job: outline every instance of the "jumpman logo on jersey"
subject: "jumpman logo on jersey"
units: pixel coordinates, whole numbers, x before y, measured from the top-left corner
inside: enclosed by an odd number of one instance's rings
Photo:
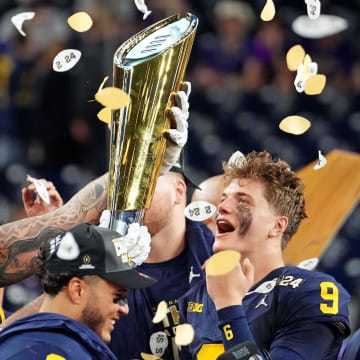
[[[193,270],[193,266],[191,266],[189,276],[189,284],[190,284],[194,277],[199,277],[201,276],[200,273],[194,273]]]
[[[265,307],[269,306],[269,304],[265,302],[266,299],[268,295],[267,293],[259,302],[255,307],[255,309],[259,308],[262,304]]]

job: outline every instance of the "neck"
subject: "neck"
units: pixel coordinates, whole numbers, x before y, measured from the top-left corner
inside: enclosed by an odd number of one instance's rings
[[[47,312],[54,313],[66,316],[75,320],[79,320],[79,314],[81,314],[81,310],[77,307],[76,307],[68,301],[62,292],[54,296],[52,296],[45,294],[43,301],[40,307],[39,312]]]
[[[152,236],[151,245],[151,250],[149,255],[145,262],[148,263],[152,263],[163,262],[174,258],[179,255],[184,251],[185,247],[185,236],[186,224],[185,220],[184,215],[175,217],[176,221],[170,223],[166,226],[161,229],[158,233]]]
[[[254,284],[261,280],[272,271],[285,265],[282,254],[282,250],[271,249],[267,251],[257,251],[251,254],[243,255],[244,258],[248,257],[253,266],[255,270],[254,275]]]

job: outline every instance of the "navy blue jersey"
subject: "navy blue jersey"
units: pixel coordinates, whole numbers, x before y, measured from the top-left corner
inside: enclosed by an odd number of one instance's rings
[[[11,314],[12,313],[6,310],[2,307],[0,305],[0,327],[1,329],[1,324],[4,323],[4,322]]]
[[[195,330],[195,339],[189,346],[183,348],[182,359],[212,360],[226,349],[245,341],[254,341],[264,355],[270,354],[272,360],[285,359],[297,360],[336,359],[343,340],[349,333],[348,306],[350,295],[333,277],[323,273],[301,269],[293,266],[287,266],[273,271],[262,280],[251,288],[243,300],[243,305],[233,306],[216,311],[214,304],[207,293],[205,281],[189,291],[183,298],[179,299],[178,305],[182,321],[192,324]]]
[[[176,305],[178,298],[204,278],[204,274],[201,267],[206,259],[210,257],[212,253],[213,235],[206,226],[201,223],[186,220],[186,247],[184,252],[174,259],[160,263],[144,263],[136,269],[157,279],[156,283],[149,287],[142,289],[130,289],[128,295],[129,315],[121,317],[115,326],[110,347],[119,360],[142,359],[140,352],[152,353],[164,359],[174,360],[172,343],[174,336],[173,327],[179,323],[179,316]],[[156,324],[152,323],[158,303],[163,300],[168,303],[169,311],[167,318],[162,323]]]
[[[350,338],[346,340],[346,344],[344,353],[342,357],[340,358],[343,360],[360,360],[360,329],[358,329]]]
[[[5,360],[22,360],[26,359],[43,360],[49,359],[80,360],[116,360],[116,358],[101,338],[93,331],[83,324],[64,316],[52,313],[37,313],[20,319],[5,327],[0,333],[0,359]]]

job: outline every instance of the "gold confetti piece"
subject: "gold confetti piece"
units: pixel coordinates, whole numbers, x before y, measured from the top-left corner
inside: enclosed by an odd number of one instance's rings
[[[309,77],[306,82],[305,91],[304,89],[305,94],[310,95],[316,95],[320,94],[323,90],[326,84],[326,76],[322,74],[317,74]]]
[[[296,115],[292,115],[285,118],[280,122],[279,127],[282,131],[296,135],[300,135],[304,133],[310,128],[311,124],[311,122],[305,118],[301,116]]]
[[[239,252],[234,250],[226,250],[218,252],[210,257],[206,264],[206,275],[216,276],[223,275],[229,272],[239,263],[241,256]]]
[[[129,95],[120,89],[119,88],[111,87],[107,87],[100,90],[100,91],[95,94],[95,100],[97,101],[104,106],[107,107],[111,108],[112,110],[119,109],[130,103],[130,99]]]
[[[35,15],[35,13],[33,12],[24,12],[20,13],[11,17],[11,21],[20,34],[25,37],[26,35],[22,28],[24,21],[29,20],[31,20]]]
[[[103,88],[105,83],[109,78],[109,76],[105,76],[99,87],[97,92],[101,91]]]
[[[85,32],[89,30],[92,26],[93,25],[93,21],[89,14],[85,12],[78,12],[68,17],[67,21],[70,27],[74,30],[78,32]]]
[[[186,346],[190,344],[193,341],[195,333],[194,329],[192,325],[187,323],[186,323],[176,326],[175,343],[176,345],[181,346]]]
[[[152,354],[149,354],[141,352],[141,354],[140,354],[143,360],[161,360],[163,359],[159,357]]]
[[[157,309],[155,315],[152,321],[154,323],[158,323],[162,321],[165,317],[167,313],[168,309],[168,307],[166,301],[162,301],[158,304]]]
[[[97,113],[97,115],[98,119],[108,124],[110,124],[112,119],[112,109],[107,107],[106,107],[102,109]]]
[[[313,168],[315,170],[321,169],[323,167],[327,164],[327,160],[326,160],[325,155],[324,157],[320,150],[319,149],[318,154],[318,161]]]
[[[306,54],[305,51],[301,45],[295,45],[289,49],[286,55],[286,60],[287,66],[290,71],[295,71],[298,69],[299,65],[303,63],[304,58]]]
[[[271,21],[274,17],[276,12],[274,2],[273,4],[273,0],[267,0],[265,5],[260,15],[260,18],[264,21]]]

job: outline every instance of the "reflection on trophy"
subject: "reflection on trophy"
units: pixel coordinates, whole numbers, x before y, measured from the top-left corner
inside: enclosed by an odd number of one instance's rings
[[[110,228],[117,231],[122,235],[126,234],[128,225],[134,222],[142,222],[145,210],[150,206],[166,145],[166,139],[163,133],[170,128],[170,120],[167,115],[167,109],[171,106],[170,97],[173,91],[178,91],[183,80],[198,23],[198,18],[191,14],[185,16],[175,15],[165,19],[149,27],[130,38],[117,49],[114,56],[114,85],[129,94],[132,102],[125,107],[112,113],[110,141],[109,184],[107,207],[111,213]]]

